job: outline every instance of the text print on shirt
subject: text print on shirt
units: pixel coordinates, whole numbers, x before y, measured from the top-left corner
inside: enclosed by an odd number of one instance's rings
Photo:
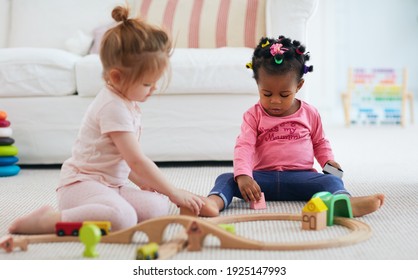
[[[260,127],[259,129],[260,131],[260,135],[264,141],[268,142],[277,140],[281,139],[294,140],[300,139],[302,137],[300,133],[299,132],[302,127],[298,122],[291,121],[289,122],[285,122],[268,129],[263,128],[265,127]]]

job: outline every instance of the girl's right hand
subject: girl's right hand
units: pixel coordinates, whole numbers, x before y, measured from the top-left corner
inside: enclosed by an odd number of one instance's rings
[[[200,197],[188,191],[182,189],[178,189],[172,193],[169,198],[171,202],[175,204],[179,207],[186,207],[190,209],[195,215],[199,215],[201,209],[205,203],[204,202]]]
[[[259,186],[255,180],[249,176],[245,175],[239,175],[241,176],[237,176],[236,180],[241,194],[244,200],[248,202],[251,201],[258,201],[261,197],[261,190]]]

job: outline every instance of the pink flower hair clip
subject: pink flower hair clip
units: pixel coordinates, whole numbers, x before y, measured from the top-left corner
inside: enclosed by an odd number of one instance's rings
[[[272,56],[276,56],[278,54],[283,55],[284,52],[288,51],[288,48],[284,48],[282,44],[278,43],[276,43],[270,46],[270,52]]]

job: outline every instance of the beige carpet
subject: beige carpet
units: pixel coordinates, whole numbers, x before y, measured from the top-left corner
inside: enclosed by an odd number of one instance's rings
[[[334,259],[378,259],[418,260],[418,127],[409,126],[405,128],[395,127],[330,127],[325,129],[333,146],[336,159],[343,167],[345,184],[353,195],[365,195],[381,192],[387,196],[383,208],[377,212],[359,219],[372,227],[373,235],[370,239],[354,245],[329,249],[294,251],[271,251],[227,250],[219,248],[219,240],[210,235],[204,242],[204,250],[197,252],[182,251],[172,258],[177,260],[198,259],[317,259],[323,260]],[[0,178],[0,236],[7,234],[7,227],[12,220],[45,204],[56,206],[55,189],[60,169],[50,168],[23,168],[19,176]],[[266,242],[288,242],[333,239],[347,234],[349,230],[338,225],[316,232],[300,230],[300,223],[287,221],[260,221],[235,224],[238,235]],[[230,163],[204,164],[200,163],[188,164],[162,164],[161,168],[169,179],[176,185],[205,196],[211,188],[216,177],[221,173],[232,171]],[[0,259],[82,259],[83,244],[79,243],[30,244],[28,251],[24,252],[18,250],[8,254],[0,250]],[[235,200],[232,205],[223,215],[272,212],[281,213],[300,213],[304,203],[300,202],[268,202],[268,209],[255,212],[243,201]],[[143,233],[134,236],[135,244],[124,245],[100,244],[96,247],[100,254],[99,259],[133,259],[136,247],[147,241]],[[181,228],[177,225],[169,227],[165,232],[165,240],[170,240]],[[174,205],[171,209],[172,214],[177,214],[178,210]]]

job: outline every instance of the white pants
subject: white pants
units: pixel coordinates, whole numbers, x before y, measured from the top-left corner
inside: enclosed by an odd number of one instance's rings
[[[113,231],[131,227],[144,220],[169,214],[170,203],[167,197],[159,193],[141,190],[141,189],[128,186],[123,186],[115,188],[104,185],[96,181],[85,181],[72,184],[68,186],[61,187],[57,190],[58,202],[58,206],[61,213],[61,220],[66,222],[95,221],[110,221],[112,226]]]

